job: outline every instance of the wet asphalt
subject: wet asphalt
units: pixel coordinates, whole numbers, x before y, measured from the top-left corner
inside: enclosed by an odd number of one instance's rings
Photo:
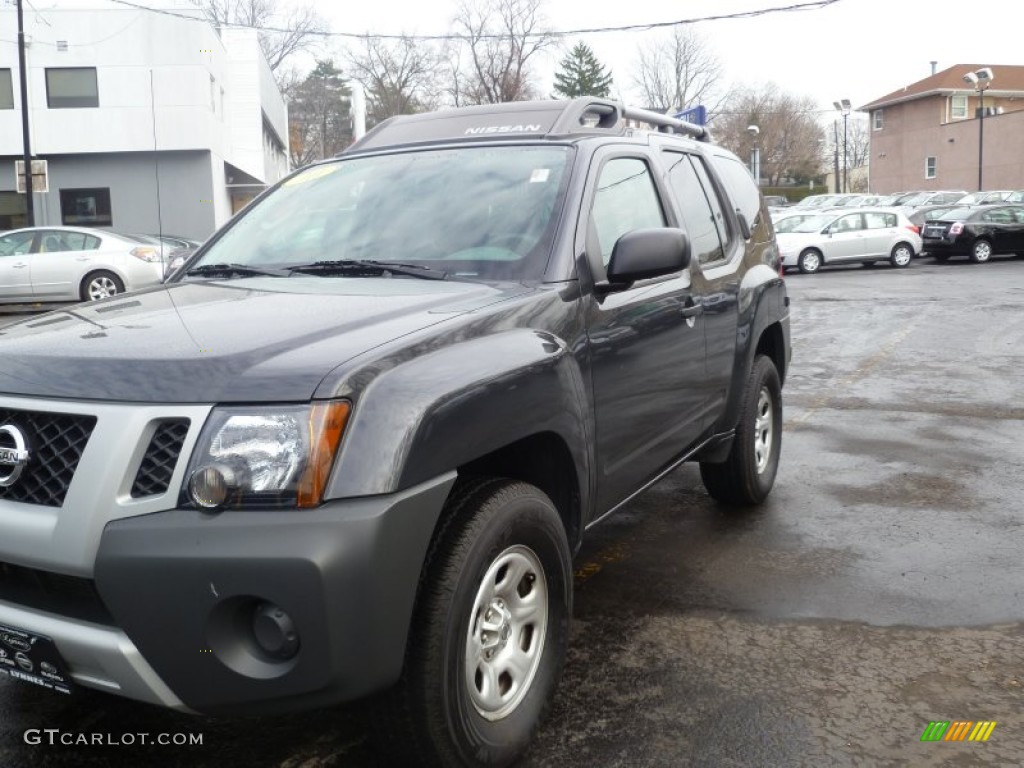
[[[739,513],[718,507],[703,491],[696,467],[685,466],[620,513],[593,529],[577,561],[576,598],[570,655],[562,687],[524,765],[563,768],[599,766],[1009,766],[1024,762],[1024,564],[1024,259],[1008,258],[981,265],[916,261],[909,269],[851,267],[790,276],[794,359],[786,389],[782,464],[775,489],[761,509]],[[0,766],[268,766],[279,768],[376,765],[359,706],[259,720],[212,720],[189,717],[83,690],[68,698],[0,679]],[[202,747],[165,746],[71,747],[25,744],[26,728],[90,734],[200,734]],[[986,743],[921,742],[922,732],[931,720],[998,722]]]

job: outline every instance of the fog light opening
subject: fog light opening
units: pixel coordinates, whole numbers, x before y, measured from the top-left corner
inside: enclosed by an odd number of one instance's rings
[[[261,603],[253,611],[251,626],[253,636],[259,649],[275,660],[285,661],[291,659],[298,653],[300,643],[297,629],[291,616],[279,606],[269,603]]]
[[[193,473],[189,480],[189,496],[196,505],[204,509],[217,509],[224,505],[231,493],[237,489],[237,480],[234,472],[228,467],[214,465],[200,468]]]

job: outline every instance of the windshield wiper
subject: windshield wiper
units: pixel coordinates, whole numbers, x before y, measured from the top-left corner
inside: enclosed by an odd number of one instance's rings
[[[288,271],[293,273],[312,274],[336,274],[349,276],[370,275],[374,276],[388,273],[434,280],[445,280],[449,274],[445,271],[433,269],[425,266],[372,260],[330,260],[289,267]]]
[[[264,276],[283,277],[287,276],[289,272],[258,267],[237,263],[222,263],[218,264],[208,264],[195,267],[186,272],[186,276],[212,276],[216,275],[231,276],[235,275],[248,276]]]

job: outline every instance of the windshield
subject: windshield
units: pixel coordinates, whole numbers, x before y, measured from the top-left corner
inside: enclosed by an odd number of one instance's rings
[[[785,217],[780,219],[774,223],[776,232],[781,233],[791,232],[807,220],[815,216],[811,214],[806,215],[797,215]]]
[[[263,268],[276,268],[344,260],[393,262],[422,266],[456,276],[522,280],[542,278],[549,255],[557,213],[564,192],[572,150],[568,147],[519,146],[456,148],[352,158],[315,166],[296,174],[239,218],[191,267],[191,272],[205,265],[233,265]]]
[[[818,215],[803,221],[791,229],[790,232],[801,233],[812,233],[819,232],[829,225],[836,217],[832,215]]]

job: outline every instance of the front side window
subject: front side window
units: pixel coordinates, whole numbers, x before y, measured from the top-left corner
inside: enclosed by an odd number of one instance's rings
[[[691,252],[701,265],[724,259],[724,250],[715,215],[710,202],[707,186],[698,175],[694,162],[700,159],[686,154],[672,152],[667,154],[670,164],[668,178],[678,203],[683,222],[691,245]]]
[[[846,215],[838,219],[832,229],[837,232],[845,232],[859,230],[863,229],[862,217],[860,213],[854,214]]]
[[[60,198],[62,221],[63,225],[80,226],[109,226],[113,223],[112,218],[110,194],[109,188],[91,188],[87,189],[61,189],[59,194]]]
[[[0,110],[13,109],[14,105],[11,69],[0,69]]]
[[[884,115],[883,110],[879,109],[872,112],[873,130],[881,130],[884,125]]]
[[[665,227],[665,218],[647,162],[637,158],[616,158],[607,162],[601,170],[591,214],[591,221],[595,229],[604,265],[608,265],[614,245],[623,234],[638,229]]]
[[[355,157],[317,165],[295,174],[237,218],[194,267],[227,263],[269,268],[304,266],[323,261],[358,260],[411,264],[468,278],[501,279],[537,279],[544,276],[574,151],[566,146],[520,146],[452,148]]]
[[[52,109],[65,108],[94,108],[99,106],[96,68],[46,68],[46,78],[48,107]]]
[[[926,157],[925,179],[932,179],[936,178],[937,158],[933,156]]]

